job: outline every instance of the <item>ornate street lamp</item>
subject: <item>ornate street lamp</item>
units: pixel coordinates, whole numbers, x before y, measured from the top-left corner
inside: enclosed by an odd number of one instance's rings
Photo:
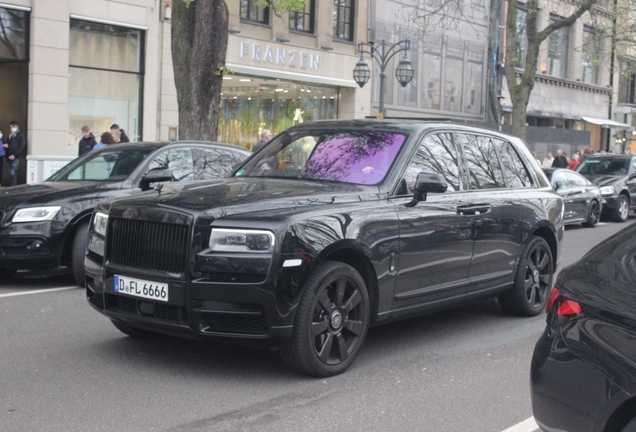
[[[410,40],[406,39],[393,44],[386,43],[385,40],[378,44],[361,42],[358,46],[358,50],[361,56],[353,72],[354,79],[361,88],[367,83],[370,77],[370,70],[363,56],[365,53],[377,61],[380,67],[380,82],[379,109],[378,118],[383,118],[385,114],[384,101],[386,90],[386,68],[393,57],[404,50],[405,54],[395,71],[396,78],[403,88],[412,80],[414,74],[408,54],[410,47]]]

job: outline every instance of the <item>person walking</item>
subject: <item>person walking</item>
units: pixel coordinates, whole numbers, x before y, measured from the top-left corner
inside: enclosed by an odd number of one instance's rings
[[[80,156],[91,151],[96,144],[96,141],[88,126],[82,126],[82,132],[83,138],[79,142],[78,156]]]
[[[263,129],[261,133],[261,139],[256,145],[254,148],[253,152],[256,152],[262,148],[272,138],[272,135],[270,131],[266,129]]]
[[[549,152],[548,150],[548,152],[542,163],[542,168],[551,168],[554,161],[554,158],[552,152]]]
[[[571,170],[576,170],[580,164],[580,160],[579,162],[580,157],[578,153],[575,153],[570,161],[568,165],[568,168]]]
[[[10,186],[15,186],[17,183],[17,176],[20,163],[20,159],[26,156],[26,139],[19,129],[19,126],[15,120],[10,123],[10,132],[8,143],[4,145],[6,152],[6,157],[8,161],[10,180]]]
[[[120,128],[118,124],[113,124],[110,129],[110,132],[115,140],[114,143],[124,143],[131,142],[129,138],[126,134],[124,130]]]
[[[109,132],[105,132],[101,135],[100,139],[100,143],[96,144],[93,148],[93,150],[95,150],[106,146],[115,143],[114,139],[111,133]]]
[[[567,168],[568,166],[568,161],[562,150],[558,149],[560,150],[557,150],[557,155],[552,164],[552,168]]]

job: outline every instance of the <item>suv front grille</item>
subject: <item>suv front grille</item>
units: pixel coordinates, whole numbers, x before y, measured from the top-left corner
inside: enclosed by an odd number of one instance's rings
[[[111,218],[109,224],[107,254],[107,259],[112,263],[138,269],[169,273],[185,274],[187,266],[187,254],[189,239],[188,234],[190,228],[186,225],[182,225],[116,218]]]

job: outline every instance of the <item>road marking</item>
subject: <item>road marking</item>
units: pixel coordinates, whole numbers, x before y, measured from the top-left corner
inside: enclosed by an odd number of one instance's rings
[[[535,417],[531,417],[503,431],[504,432],[527,432],[540,431],[539,427],[534,418]]]
[[[44,293],[67,290],[76,289],[80,288],[77,286],[70,286],[68,287],[54,288],[48,289],[34,290],[22,292],[18,292],[6,294],[0,294],[0,298],[6,297],[10,297],[24,295]]]

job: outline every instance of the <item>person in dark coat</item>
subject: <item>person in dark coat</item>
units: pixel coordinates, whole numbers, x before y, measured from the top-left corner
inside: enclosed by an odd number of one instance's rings
[[[264,129],[261,133],[261,139],[256,145],[253,150],[253,152],[256,152],[266,145],[272,138],[272,135],[270,131],[266,129]]]
[[[557,150],[557,155],[554,160],[552,164],[552,168],[568,168],[568,161],[562,150]]]
[[[119,136],[119,137],[118,141],[116,138],[115,143],[125,143],[130,142],[130,140],[123,129],[120,128],[118,124],[113,124],[110,129],[113,136],[114,137]]]
[[[82,132],[83,138],[79,141],[79,145],[78,156],[80,156],[91,151],[95,145],[96,141],[88,126],[82,126]]]
[[[5,155],[6,151],[3,139],[3,135],[1,129],[0,131],[0,186],[2,185],[1,184],[3,173]]]
[[[23,134],[19,130],[19,126],[15,120],[10,123],[10,129],[11,133],[9,137],[8,142],[5,146],[6,152],[6,156],[9,166],[10,182],[10,186],[13,186],[17,184],[17,176],[20,163],[20,159],[26,157],[26,139]]]

